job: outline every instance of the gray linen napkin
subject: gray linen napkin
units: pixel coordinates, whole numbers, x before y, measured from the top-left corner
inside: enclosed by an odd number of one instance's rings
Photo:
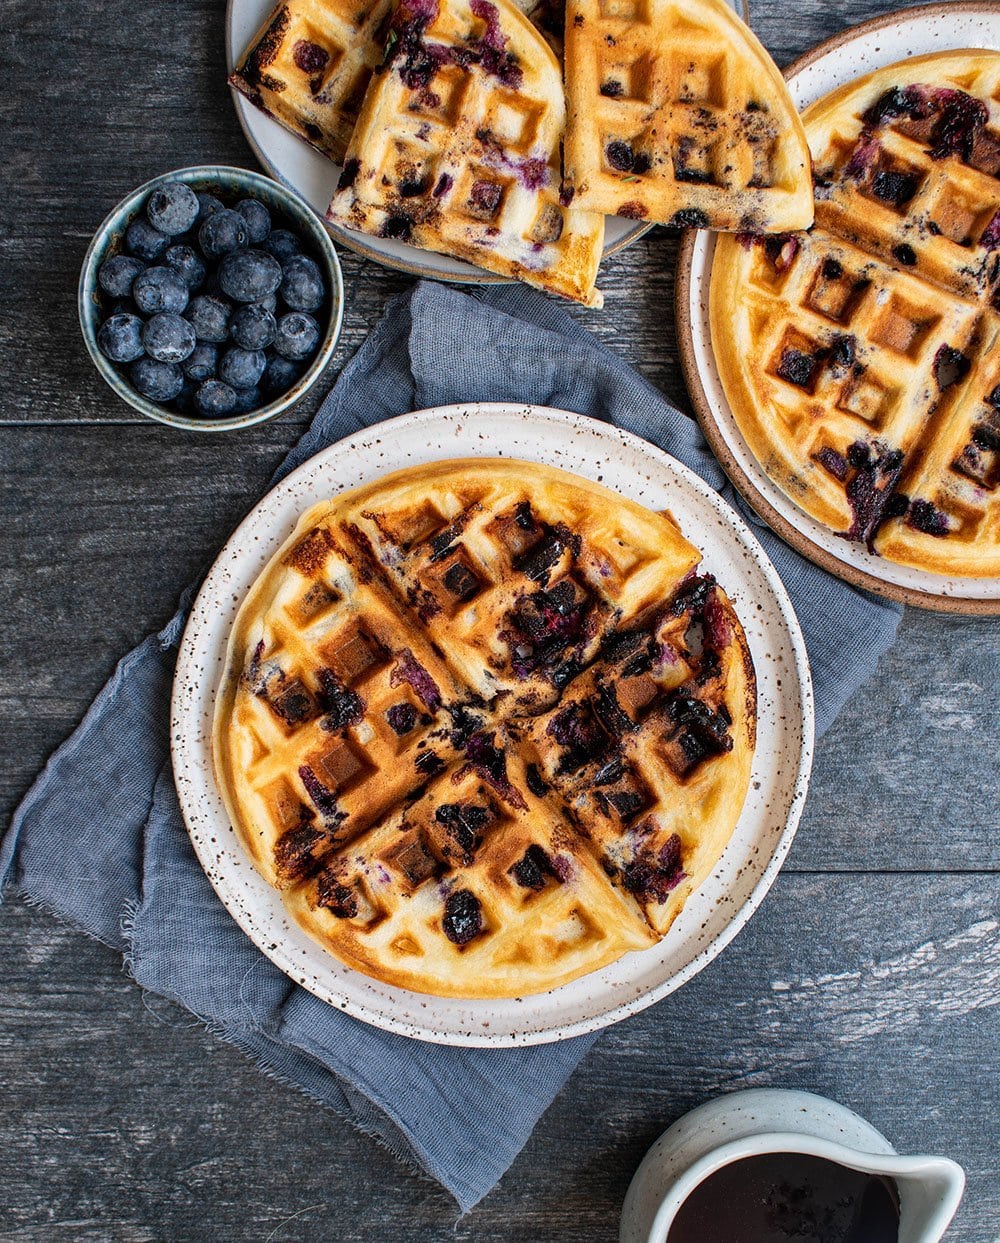
[[[75,732],[55,753],[15,814],[0,850],[0,883],[10,881],[23,896],[121,951],[141,987],[179,1002],[270,1073],[338,1111],[405,1161],[435,1177],[467,1211],[498,1182],[594,1037],[520,1050],[464,1050],[430,1045],[377,1030],[319,1001],[281,973],[247,939],[219,902],[193,855],[174,793],[168,755],[168,707],[174,660],[185,617],[184,604],[168,625],[125,657]],[[735,496],[695,425],[556,305],[526,289],[485,290],[474,297],[446,286],[422,283],[394,303],[340,377],[307,432],[279,469],[276,480],[322,448],[361,428],[413,409],[475,399],[536,402],[609,420],[666,448],[734,502]],[[901,610],[854,590],[804,561],[747,512],[790,592],[805,633],[815,681],[818,729],[825,729],[893,641]]]

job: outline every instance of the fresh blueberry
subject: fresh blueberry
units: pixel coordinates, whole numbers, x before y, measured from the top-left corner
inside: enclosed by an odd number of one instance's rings
[[[253,303],[238,307],[233,314],[229,327],[231,337],[237,345],[247,350],[264,350],[274,342],[277,326],[273,313],[260,303]]]
[[[194,396],[197,384],[189,379],[185,379],[182,387],[174,400],[174,406],[177,411],[184,414],[191,414],[195,413]]]
[[[146,213],[150,223],[161,232],[173,236],[184,233],[194,225],[199,212],[199,204],[195,192],[182,182],[169,182],[160,186],[151,193],[146,205]]]
[[[275,258],[261,250],[252,249],[239,251],[224,256],[219,267],[219,279],[223,293],[234,300],[242,302],[255,302],[276,292],[283,279],[282,267]]]
[[[219,379],[233,388],[238,389],[253,387],[259,382],[264,371],[266,360],[263,351],[255,351],[234,347],[225,352],[219,361],[218,370]]]
[[[277,306],[277,298],[275,294],[271,294],[266,297],[259,300],[256,304],[266,311],[274,314]]]
[[[194,329],[188,321],[176,313],[161,313],[153,316],[146,323],[142,331],[142,342],[148,356],[163,362],[174,363],[182,362],[195,350],[196,338]]]
[[[278,229],[272,231],[262,243],[263,248],[270,254],[277,258],[279,262],[283,263],[301,251],[301,246],[297,237],[287,230]]]
[[[314,353],[320,341],[320,329],[315,319],[307,314],[295,311],[282,316],[278,321],[274,347],[278,354],[292,361],[304,360]]]
[[[312,312],[321,306],[325,296],[325,289],[322,274],[317,264],[305,255],[294,255],[282,265],[282,276],[279,293],[291,310]]]
[[[132,383],[139,393],[153,401],[163,402],[172,400],[179,394],[183,386],[184,380],[180,367],[175,363],[168,363],[149,358],[140,358],[131,365],[129,373]]]
[[[235,209],[243,218],[247,226],[249,240],[252,245],[260,245],[271,231],[271,216],[265,205],[253,198],[248,198],[237,203]]]
[[[173,245],[165,252],[164,263],[178,273],[190,292],[197,290],[205,280],[206,272],[206,266],[203,260],[190,245]]]
[[[104,355],[112,361],[118,363],[131,362],[141,357],[144,352],[142,337],[143,322],[138,317],[128,314],[115,314],[103,322],[97,333],[98,345]]]
[[[227,340],[231,306],[223,300],[208,294],[203,294],[193,298],[187,309],[186,317],[193,327],[198,340],[214,343],[221,343]]]
[[[301,365],[274,353],[267,360],[261,384],[264,393],[270,396],[277,396],[286,392],[298,379],[302,373],[303,369]]]
[[[195,223],[200,226],[208,216],[223,208],[223,204],[216,196],[206,192],[198,192],[196,195],[199,209],[197,218]]]
[[[189,295],[188,288],[174,268],[163,266],[150,267],[137,277],[132,288],[132,296],[141,312],[148,315],[164,312],[179,313],[184,311],[188,303]]]
[[[238,213],[226,208],[220,208],[207,217],[200,227],[198,233],[199,246],[207,259],[218,258],[243,248],[248,244],[248,235],[246,223]]]
[[[237,414],[246,414],[261,408],[265,403],[259,388],[255,386],[247,388],[236,390],[236,404],[233,412]]]
[[[233,388],[226,384],[217,380],[209,380],[199,385],[195,391],[193,400],[195,409],[199,414],[209,417],[223,417],[234,412],[237,402],[237,395]]]
[[[127,228],[125,237],[126,247],[131,254],[147,262],[153,262],[163,254],[170,244],[170,237],[156,229],[144,218],[137,218]]]
[[[220,298],[224,298],[219,279],[218,267],[213,265],[208,269],[206,277],[201,289],[199,292]]]
[[[145,269],[145,263],[135,257],[123,255],[117,255],[103,262],[98,270],[98,281],[103,291],[113,298],[128,298],[132,285],[137,276]]]
[[[182,371],[187,378],[196,382],[201,382],[215,377],[218,359],[218,350],[216,345],[205,342],[198,342],[182,364]]]

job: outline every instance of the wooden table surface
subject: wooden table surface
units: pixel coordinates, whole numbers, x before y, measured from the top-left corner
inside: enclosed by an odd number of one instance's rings
[[[761,1084],[808,1088],[838,1099],[870,1119],[903,1152],[949,1153],[966,1167],[969,1187],[948,1239],[982,1243],[1000,1239],[998,1000],[1000,996],[1000,660],[997,622],[907,612],[895,647],[818,747],[809,803],[787,864],[756,917],[725,953],[675,996],[607,1032],[546,1115],[498,1189],[455,1227],[455,1206],[438,1186],[412,1177],[370,1139],[259,1072],[177,1006],[139,993],[116,955],[11,898],[0,917],[0,1240],[338,1240],[613,1241],[627,1183],[649,1143],[682,1112],[719,1093]],[[77,324],[74,292],[86,243],[104,215],[133,186],[172,167],[215,161],[253,166],[224,81],[223,3],[195,0],[145,6],[122,0],[86,7],[63,0],[5,0],[2,129],[0,387],[0,616],[2,620],[0,802],[3,824],[50,751],[71,729],[125,650],[170,615],[177,594],[258,496],[277,461],[302,432],[329,382],[284,420],[231,436],[190,436],[140,420],[111,394],[86,357]],[[579,312],[589,327],[678,403],[686,404],[671,321],[675,238],[659,228],[604,266],[604,312]],[[882,11],[868,0],[756,0],[752,22],[780,64],[836,30]],[[335,370],[350,356],[406,279],[344,253],[348,308]]]

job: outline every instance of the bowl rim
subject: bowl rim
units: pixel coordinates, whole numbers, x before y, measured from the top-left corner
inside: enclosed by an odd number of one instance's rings
[[[117,396],[146,418],[168,426],[203,433],[231,431],[254,426],[282,414],[304,396],[324,372],[340,340],[344,313],[344,285],[340,260],[329,233],[301,195],[277,180],[257,171],[233,165],[188,165],[153,177],[128,193],[108,212],[92,236],[81,265],[77,294],[78,317],[86,349],[98,372]],[[91,294],[98,287],[96,269],[108,247],[110,235],[122,220],[135,212],[156,186],[175,180],[189,182],[216,179],[225,192],[227,180],[251,193],[256,189],[280,200],[297,223],[302,223],[326,263],[330,287],[331,311],[322,345],[306,372],[286,393],[251,413],[215,420],[195,418],[170,410],[142,396],[98,347],[96,322]]]

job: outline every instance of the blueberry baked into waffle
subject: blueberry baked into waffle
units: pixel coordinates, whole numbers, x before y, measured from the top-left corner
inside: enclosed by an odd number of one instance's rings
[[[765,232],[808,227],[813,217],[809,154],[802,126],[781,73],[754,35],[723,0],[567,0],[565,74],[569,113],[565,144],[565,188],[579,207],[627,217],[690,227]]]
[[[311,508],[260,576],[238,612],[216,708],[214,751],[217,778],[229,812],[255,864],[305,930],[345,963],[386,983],[430,994],[471,998],[512,997],[550,989],[657,942],[717,862],[738,821],[748,784],[755,740],[756,682],[745,637],[731,604],[673,521],[564,471],[520,461],[477,459],[408,468]]]
[[[594,287],[603,244],[604,217],[578,209],[561,196],[561,153],[565,108],[560,67],[549,45],[528,19],[507,0],[402,0],[391,21],[384,63],[369,88],[327,216],[332,223],[382,237],[394,238],[470,261],[501,275],[516,278],[591,306],[600,306],[603,300]]]
[[[819,100],[803,114],[814,163],[816,225],[807,232],[719,239],[713,260],[710,299],[713,348],[729,405],[747,443],[765,471],[802,510],[834,531],[898,563],[947,576],[997,577],[1000,565],[1000,54],[965,50],[915,58],[878,71]]]

